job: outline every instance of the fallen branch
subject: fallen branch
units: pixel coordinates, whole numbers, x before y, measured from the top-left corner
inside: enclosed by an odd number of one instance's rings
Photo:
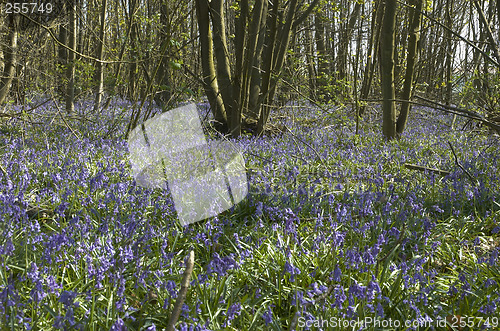
[[[475,112],[470,111],[456,107],[452,106],[445,105],[429,99],[419,96],[414,96],[419,99],[437,106],[436,109],[450,113],[465,117],[476,120],[497,131],[500,132],[500,125],[492,122],[488,120],[482,115]]]
[[[166,329],[168,331],[173,331],[176,323],[179,317],[184,301],[186,297],[188,288],[189,286],[190,280],[194,265],[194,251],[190,251],[189,256],[186,263],[186,267],[184,272],[180,290],[171,316],[170,317],[169,322]]]
[[[404,164],[405,168],[412,170],[424,171],[428,171],[442,176],[445,176],[450,174],[450,172],[444,170],[426,167],[413,164],[406,163]]]

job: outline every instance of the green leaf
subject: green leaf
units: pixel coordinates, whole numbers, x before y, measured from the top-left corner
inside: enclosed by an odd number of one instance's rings
[[[170,61],[169,63],[171,68],[175,70],[180,70],[182,67],[182,63],[177,62],[173,61]]]

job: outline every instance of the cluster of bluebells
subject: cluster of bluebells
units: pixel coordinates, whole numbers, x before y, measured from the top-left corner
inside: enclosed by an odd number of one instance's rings
[[[100,117],[85,112],[92,107],[84,101],[76,107],[83,119],[71,122],[71,131],[62,123],[34,124],[20,132],[15,120],[0,132],[0,142],[5,148],[0,156],[0,217],[2,221],[0,243],[0,324],[31,328],[77,329],[104,324],[114,330],[162,328],[177,299],[187,250],[195,249],[196,268],[177,328],[181,330],[244,329],[254,322],[264,326],[292,320],[296,313],[310,321],[335,316],[352,320],[364,315],[387,319],[403,314],[414,320],[454,314],[454,309],[476,316],[494,316],[500,313],[499,275],[490,270],[498,270],[500,181],[498,139],[491,136],[471,136],[459,131],[446,130],[438,121],[412,120],[402,141],[385,143],[379,131],[364,127],[355,138],[352,121],[331,120],[340,113],[315,113],[308,104],[292,108],[294,115],[280,117],[292,133],[268,137],[243,136],[235,142],[247,161],[250,194],[241,204],[217,217],[183,227],[179,226],[169,192],[138,187],[131,176],[124,133],[127,122],[115,120],[130,115],[130,105],[118,100]],[[451,171],[447,176],[408,171],[405,162]],[[47,103],[31,115],[43,118],[53,115],[54,104]],[[458,168],[446,142],[451,141],[463,167],[474,180]],[[442,237],[443,223],[457,232]],[[37,312],[44,307],[53,313],[41,319]],[[448,246],[468,252],[466,259]],[[209,110],[206,103],[199,106],[202,116]],[[433,112],[432,118],[444,116]]]

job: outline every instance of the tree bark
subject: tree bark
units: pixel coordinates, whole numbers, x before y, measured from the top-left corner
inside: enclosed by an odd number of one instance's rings
[[[394,58],[395,22],[397,4],[397,0],[385,0],[385,10],[381,35],[381,43],[380,50],[381,58],[380,62],[381,78],[381,85],[383,100],[383,134],[388,139],[393,139],[396,135],[396,121],[395,96],[394,73],[395,69]]]
[[[69,20],[69,29],[68,48],[70,49],[68,52],[67,70],[66,73],[67,82],[66,99],[66,112],[70,114],[74,113],[75,82],[75,66],[76,56],[75,52],[76,48],[77,21],[76,10],[77,7],[76,2],[78,0],[70,0],[68,3],[70,17]]]
[[[308,75],[309,91],[309,97],[314,100],[318,99],[317,98],[316,87],[316,78],[317,72],[315,68],[314,59],[314,51],[312,34],[310,28],[305,29],[306,54],[307,68]]]
[[[216,126],[218,130],[223,131],[227,128],[227,119],[223,102],[220,96],[216,77],[213,54],[213,42],[211,30],[209,24],[209,8],[207,0],[196,0],[196,9],[199,33],[201,53],[201,60],[203,76],[204,88],[206,94],[216,122]]]
[[[259,41],[262,36],[261,32],[264,27],[260,22],[265,21],[264,16],[267,12],[267,0],[256,0],[253,8],[252,19],[249,25],[249,30],[248,43],[245,54],[243,65],[242,90],[241,107],[243,111],[247,112],[247,110],[250,98],[250,92],[252,92],[251,96],[254,107],[258,98],[258,88],[255,84],[259,81],[259,72],[253,68],[258,64],[258,59],[260,56],[260,51],[257,46],[263,47]],[[253,85],[250,84],[253,77]]]
[[[129,0],[129,12],[131,28],[130,34],[131,50],[131,62],[129,66],[128,89],[128,95],[129,99],[134,100],[136,95],[137,85],[137,77],[138,69],[137,60],[138,54],[137,49],[138,45],[137,38],[137,24],[134,19],[135,13],[137,6],[137,0]]]
[[[406,68],[405,79],[401,99],[404,100],[401,105],[400,113],[397,121],[396,130],[398,135],[401,135],[405,128],[411,107],[410,101],[414,78],[415,66],[418,56],[418,47],[420,28],[421,20],[422,0],[413,0],[411,4],[415,6],[412,10],[411,8],[409,13],[411,17],[410,35],[408,45],[408,51]]]
[[[4,68],[2,78],[0,82],[0,104],[2,104],[6,99],[10,89],[13,79],[15,75],[17,58],[18,32],[19,17],[17,14],[11,13],[8,16],[7,22],[8,20],[9,33],[8,42],[4,48]]]
[[[361,95],[361,99],[367,99],[370,91],[374,74],[378,51],[379,53],[379,43],[383,17],[384,9],[379,0],[374,4],[376,7],[372,14],[371,31],[367,53],[368,55],[366,62],[365,67],[362,85],[360,93]],[[359,111],[359,116],[362,117],[366,109],[366,104],[361,104]]]
[[[227,116],[228,128],[232,136],[237,137],[240,133],[240,124],[241,114],[238,106],[239,100],[233,96],[233,86],[231,82],[231,77],[229,64],[228,49],[226,40],[225,23],[223,4],[222,0],[212,0],[209,5],[212,20],[213,30],[213,42],[216,60],[217,59],[216,74],[218,85],[218,90],[222,98],[224,104],[224,108]]]
[[[325,35],[325,28],[322,16],[318,13],[314,16],[315,34],[315,39],[316,45],[318,66],[317,71],[318,75],[316,79],[317,89],[317,95],[319,100],[323,102],[328,102],[330,99],[328,91],[328,82],[327,78],[328,74],[329,66],[326,56]]]
[[[494,55],[497,62],[498,63],[500,63],[500,54],[497,42],[496,43],[495,38],[492,31],[487,18],[478,1],[477,0],[473,0],[473,2],[479,15],[480,20],[483,26],[485,32],[488,39],[490,48],[492,51]]]
[[[97,82],[96,93],[96,97],[94,107],[94,112],[97,112],[101,104],[103,94],[104,90],[104,70],[102,62],[96,62],[96,75],[95,75]],[[107,0],[103,0],[102,3],[101,13],[100,20],[100,25],[99,38],[97,47],[97,59],[102,61],[103,57],[103,49],[105,33],[106,17],[107,4]]]
[[[268,1],[263,1],[263,5],[261,15],[259,32],[257,37],[258,39],[256,46],[255,55],[253,65],[251,69],[251,76],[249,89],[248,108],[248,116],[253,120],[257,120],[260,115],[260,105],[258,104],[261,90],[262,77],[261,73],[262,67],[262,52],[266,36],[266,28],[268,12]]]
[[[349,44],[351,41],[352,33],[357,20],[359,16],[362,4],[360,2],[356,2],[354,7],[350,15],[348,23],[342,34],[342,39],[339,45],[338,62],[339,80],[347,79],[347,66],[348,62],[347,58],[348,56]]]
[[[156,76],[157,83],[160,87],[160,91],[156,93],[154,99],[156,104],[164,110],[166,109],[167,104],[171,101],[172,95],[171,77],[170,73],[169,64],[169,56],[167,51],[163,57]],[[171,29],[169,19],[170,14],[168,4],[164,1],[160,6],[160,34],[159,38],[162,45],[162,48],[167,47],[166,44],[170,43],[171,37]]]
[[[296,12],[297,0],[291,0],[288,5],[287,15],[284,23],[280,25],[279,33],[277,36],[278,47],[271,57],[272,61],[272,69],[269,71],[270,77],[268,88],[266,91],[266,106],[263,107],[261,115],[259,118],[257,132],[259,135],[263,133],[270,113],[270,108],[268,105],[272,103],[278,79],[277,73],[280,72],[283,65],[290,40],[292,26]],[[275,73],[275,75],[271,75],[271,73]]]

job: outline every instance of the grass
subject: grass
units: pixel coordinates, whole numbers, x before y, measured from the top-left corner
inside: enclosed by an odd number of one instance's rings
[[[498,329],[500,269],[498,258],[500,242],[499,138],[476,131],[449,130],[446,116],[424,108],[415,108],[406,133],[400,140],[384,142],[378,122],[363,123],[359,136],[354,134],[354,122],[345,108],[322,113],[305,104],[275,112],[276,123],[291,130],[269,137],[244,136],[233,142],[244,154],[251,191],[244,201],[219,216],[184,227],[179,226],[170,194],[162,190],[139,188],[131,176],[123,123],[115,130],[108,130],[115,115],[128,110],[128,103],[117,101],[104,115],[88,115],[89,104],[79,103],[76,110],[93,121],[71,121],[72,130],[56,118],[52,123],[42,120],[54,114],[53,105],[47,103],[23,119],[14,119],[0,127],[0,162],[5,170],[0,179],[0,210],[1,226],[0,249],[0,323],[3,329],[161,330],[166,327],[175,302],[189,250],[196,252],[193,277],[177,328],[181,330],[228,330],[351,329],[360,322],[379,321],[363,325],[365,330],[415,330],[447,329],[440,323],[448,318],[450,324]],[[445,177],[406,169],[405,162],[450,171]],[[473,176],[474,182],[457,166],[447,142],[453,145],[461,165]],[[205,116],[206,104],[198,106]],[[401,322],[387,326],[389,319]]]

